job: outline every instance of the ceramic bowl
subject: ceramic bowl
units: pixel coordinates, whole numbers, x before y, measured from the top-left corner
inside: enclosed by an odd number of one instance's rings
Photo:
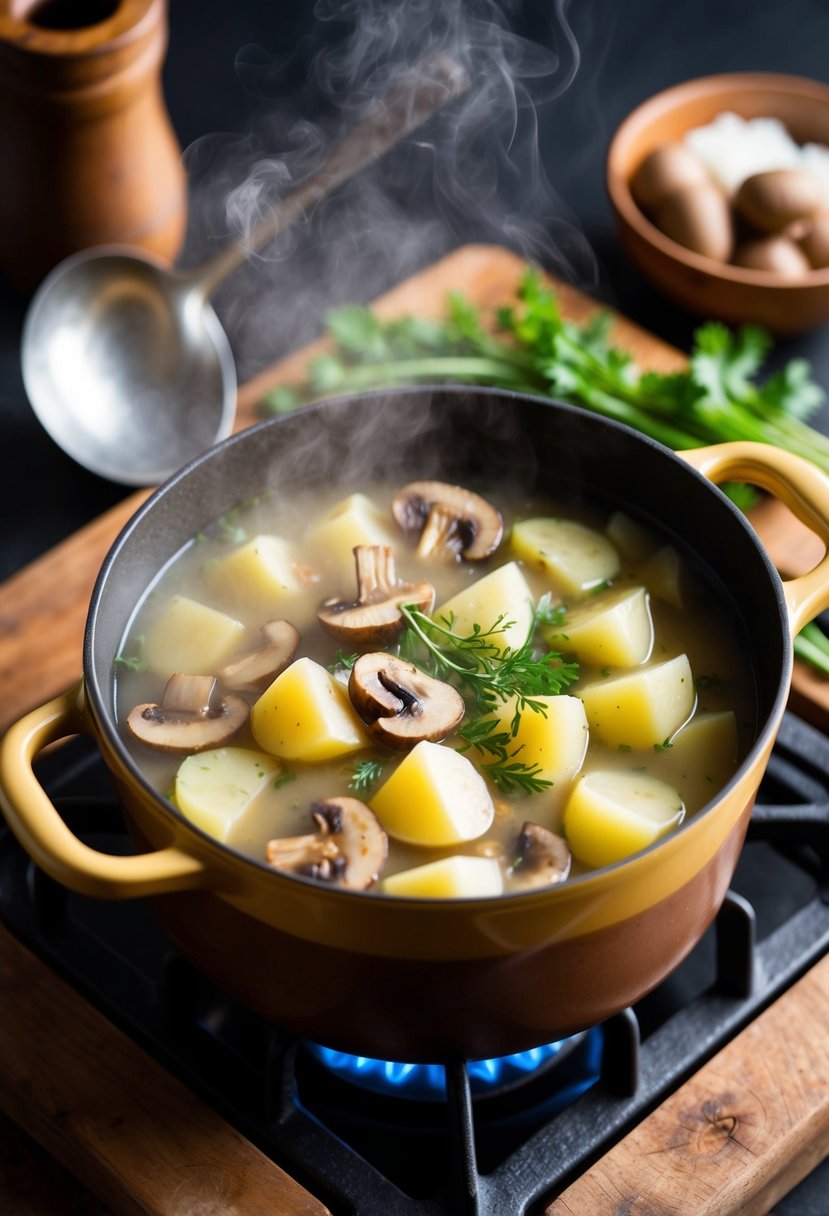
[[[691,129],[708,124],[721,113],[732,112],[743,118],[771,117],[779,119],[798,143],[829,144],[829,86],[816,81],[771,73],[733,73],[690,80],[655,95],[635,109],[618,128],[610,144],[607,163],[607,184],[622,245],[643,276],[663,295],[687,311],[703,318],[716,318],[732,324],[758,323],[778,334],[794,333],[814,327],[829,319],[829,268],[814,270],[796,281],[719,262],[690,251],[663,234],[635,203],[629,186],[633,175],[646,156],[661,145],[680,139]]]

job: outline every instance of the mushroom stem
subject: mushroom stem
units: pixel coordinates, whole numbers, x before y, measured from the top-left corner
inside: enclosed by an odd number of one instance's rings
[[[426,612],[432,609],[435,595],[434,586],[424,581],[415,584],[398,582],[392,547],[383,545],[359,545],[354,547],[357,583],[357,600],[331,599],[324,602],[318,613],[318,621],[328,633],[361,649],[387,645],[395,642],[405,628],[405,621],[400,610],[401,604],[414,604]]]
[[[357,602],[362,605],[379,598],[386,598],[397,585],[394,554],[391,546],[379,545],[359,545],[354,548],[358,594]]]

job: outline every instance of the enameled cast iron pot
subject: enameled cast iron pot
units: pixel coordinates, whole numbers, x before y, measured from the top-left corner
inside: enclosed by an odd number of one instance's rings
[[[826,541],[829,537],[829,481],[810,464],[765,445],[730,444],[677,455],[634,432],[576,409],[495,391],[428,388],[333,401],[253,427],[203,455],[158,490],[121,533],[101,570],[87,622],[82,684],[25,717],[7,733],[0,756],[4,811],[15,834],[44,871],[75,891],[111,899],[150,896],[173,941],[221,987],[283,1027],[343,1050],[401,1060],[479,1058],[529,1048],[597,1023],[644,995],[678,964],[709,926],[726,892],[789,690],[793,634],[829,604],[829,556],[806,576],[783,582],[745,519],[713,483],[742,479],[764,487],[784,501]],[[681,829],[630,860],[551,888],[494,898],[452,901],[411,900],[335,890],[308,879],[280,874],[203,834],[148,786],[128,753],[114,714],[113,664],[136,603],[159,571],[190,537],[241,500],[274,486],[284,497],[315,483],[354,489],[377,477],[395,483],[434,476],[567,494],[626,510],[667,531],[680,546],[703,559],[725,614],[736,620],[756,681],[756,742],[731,782]],[[47,743],[78,731],[92,733],[115,780],[140,856],[114,857],[93,851],[70,833],[34,778],[31,761]]]

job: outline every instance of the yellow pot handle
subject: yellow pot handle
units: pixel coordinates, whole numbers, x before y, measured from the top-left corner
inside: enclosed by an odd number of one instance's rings
[[[782,581],[792,634],[796,634],[811,620],[829,607],[829,478],[811,462],[772,445],[745,441],[728,443],[676,453],[717,485],[725,481],[746,482],[768,491],[783,502],[805,525],[815,532],[827,547],[827,552],[816,566],[804,575]]]
[[[150,853],[124,857],[105,854],[85,845],[69,830],[35,776],[32,761],[50,743],[87,730],[83,712],[83,686],[81,682],[63,694],[28,714],[9,729],[0,743],[0,806],[13,833],[37,864],[56,881],[81,894],[112,899],[124,899],[208,886],[208,869],[200,859],[173,846]]]

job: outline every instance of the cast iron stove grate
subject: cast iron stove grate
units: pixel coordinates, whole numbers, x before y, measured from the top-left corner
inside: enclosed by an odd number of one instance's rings
[[[143,904],[105,905],[65,892],[29,862],[7,830],[0,840],[0,914],[10,929],[111,1019],[340,1216],[520,1216],[557,1195],[829,950],[829,740],[787,713],[763,784],[735,881],[715,926],[681,967],[647,999],[602,1026],[600,1079],[559,1114],[548,1115],[551,1086],[571,1084],[588,1056],[596,1056],[596,1031],[580,1037],[562,1054],[564,1066],[545,1069],[519,1090],[473,1098],[465,1062],[446,1061],[446,1101],[437,1103],[378,1097],[329,1074],[304,1045],[268,1026],[216,990],[175,953]],[[129,847],[104,767],[88,741],[77,741],[41,762],[40,776],[76,832],[115,853]]]

